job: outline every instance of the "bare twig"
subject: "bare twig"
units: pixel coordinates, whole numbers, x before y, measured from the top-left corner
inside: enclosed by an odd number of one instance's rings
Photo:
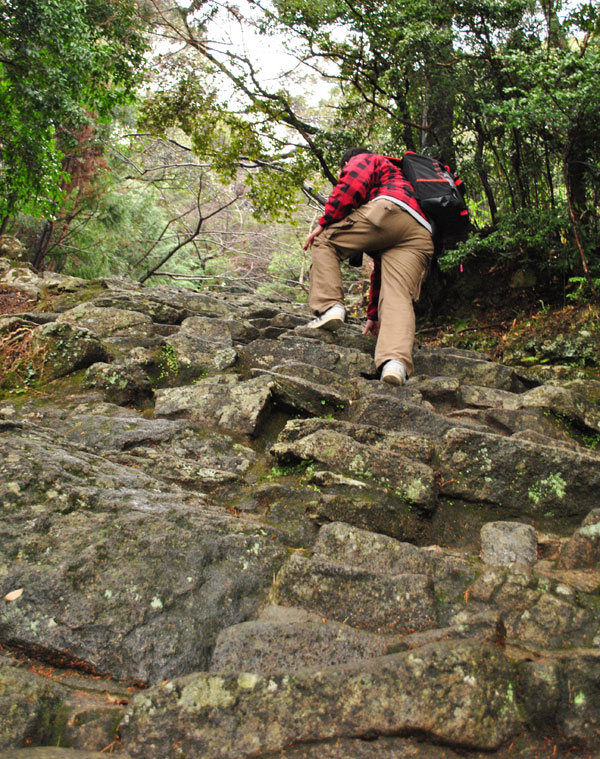
[[[511,320],[505,320],[505,321],[493,323],[485,325],[479,325],[475,327],[469,327],[454,331],[453,334],[461,334],[466,332],[483,330],[488,329],[493,329],[506,326]],[[444,331],[444,326],[439,326],[435,327],[424,328],[417,331],[416,334],[434,333]]]

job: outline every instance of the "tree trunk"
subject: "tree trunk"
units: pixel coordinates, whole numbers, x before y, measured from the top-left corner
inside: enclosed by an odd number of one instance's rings
[[[582,213],[578,210],[586,205],[577,207],[577,192],[581,192],[582,187],[574,188],[571,185],[571,178],[574,166],[579,166],[582,164],[569,159],[573,151],[569,149],[565,155],[563,166],[569,215],[576,244],[579,251],[583,271],[594,300],[596,303],[600,302],[600,298],[596,289],[590,272],[586,255],[584,242],[581,237],[581,223]]]
[[[484,166],[483,152],[485,141],[485,137],[482,131],[478,129],[478,135],[476,152],[477,172],[481,182],[491,215],[492,222],[495,226],[497,214],[497,206],[491,186],[488,178],[488,174]]]
[[[42,270],[46,254],[48,250],[54,229],[54,222],[47,220],[44,223],[42,232],[38,240],[33,257],[32,266],[38,271]]]
[[[528,192],[527,183],[522,172],[522,157],[521,140],[520,135],[517,129],[512,128],[513,146],[513,150],[511,156],[511,162],[518,194],[519,208],[523,208],[527,204]]]
[[[580,219],[584,216],[587,206],[586,201],[586,195],[585,166],[582,153],[578,153],[576,149],[571,148],[567,153],[565,161],[565,169],[569,191],[569,199],[577,218]]]
[[[448,44],[443,51],[444,60],[435,62],[426,78],[425,101],[423,116],[423,124],[424,128],[421,134],[421,150],[437,157],[444,165],[449,165],[452,169],[456,169],[456,155],[453,137],[455,90],[450,62],[452,55],[452,47]]]

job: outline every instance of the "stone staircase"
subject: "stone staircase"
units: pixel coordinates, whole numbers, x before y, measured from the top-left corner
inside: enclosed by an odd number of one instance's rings
[[[132,758],[409,759],[594,757],[600,729],[600,617],[600,481],[598,380],[579,378],[554,384],[471,351],[425,346],[415,350],[415,374],[403,388],[388,387],[375,378],[371,342],[352,322],[333,335],[306,330],[307,308],[243,293],[206,294],[165,287],[145,289],[127,280],[83,281],[10,269],[1,280],[39,299],[37,310],[0,318],[0,350],[22,335],[35,383],[22,385],[18,362],[4,376],[5,393],[0,401],[0,490],[2,497],[0,564],[0,706],[1,759],[81,759],[107,753]]]

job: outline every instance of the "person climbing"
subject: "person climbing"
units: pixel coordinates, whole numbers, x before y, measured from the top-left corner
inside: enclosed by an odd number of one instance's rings
[[[376,336],[375,363],[382,381],[402,386],[413,370],[412,353],[415,331],[415,318],[413,302],[417,300],[434,250],[431,226],[415,199],[412,187],[403,175],[401,169],[385,157],[363,148],[352,148],[343,155],[340,162],[341,172],[317,225],[307,239],[302,249],[312,251],[309,292],[309,304],[316,316],[307,326],[313,329],[338,330],[346,320],[340,262],[357,253],[368,253],[374,261],[366,323],[362,333]]]

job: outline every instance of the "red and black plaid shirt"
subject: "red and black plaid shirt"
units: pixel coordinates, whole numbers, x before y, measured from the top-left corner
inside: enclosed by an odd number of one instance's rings
[[[338,181],[325,206],[324,212],[318,223],[325,227],[346,217],[351,211],[382,195],[390,196],[402,201],[426,221],[426,218],[415,198],[412,186],[405,178],[400,168],[385,157],[380,155],[363,153],[352,157],[346,164],[340,173]],[[367,318],[378,322],[378,304],[381,284],[380,261],[380,253],[369,253],[374,260],[374,268],[372,273]]]
[[[351,211],[382,195],[387,195],[401,200],[425,220],[426,218],[417,202],[411,185],[404,177],[400,168],[383,156],[363,153],[353,157],[348,161],[340,173],[338,181],[325,206],[324,213],[318,222],[323,228],[346,217]]]

